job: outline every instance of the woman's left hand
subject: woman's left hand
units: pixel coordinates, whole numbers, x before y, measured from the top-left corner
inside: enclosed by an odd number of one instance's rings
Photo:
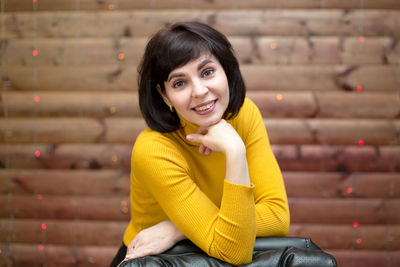
[[[185,237],[180,231],[170,220],[166,220],[161,222],[138,233],[129,245],[127,249],[126,260],[131,259],[142,257],[150,255],[156,255],[161,253],[167,250],[173,246],[179,241],[185,239]]]

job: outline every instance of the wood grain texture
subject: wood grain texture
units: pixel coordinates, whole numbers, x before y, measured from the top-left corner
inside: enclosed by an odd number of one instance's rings
[[[45,11],[38,13],[36,18],[37,26],[35,31],[32,12],[24,12],[6,13],[4,17],[5,24],[5,38],[29,38],[36,37],[40,38],[91,37],[130,37],[149,36],[164,26],[179,21],[196,20],[207,23],[229,36],[238,35],[257,36],[261,35],[276,36],[307,36],[311,35],[320,36],[380,36],[385,35],[398,37],[400,33],[398,18],[400,11],[396,10],[355,10],[349,11],[336,9],[308,10],[282,10],[278,9],[270,10],[256,10],[252,9],[232,10],[207,10],[193,9],[189,11],[183,9],[179,10],[170,10],[166,12],[154,10],[126,11],[101,11],[95,12],[85,11],[65,12],[61,11],[56,13]]]
[[[97,1],[95,0],[80,0],[79,4],[66,0],[58,0],[57,6],[50,0],[41,0],[37,7],[37,11],[44,11],[69,10],[73,11],[80,10],[109,10],[113,7],[117,9],[125,10],[130,9],[184,9],[238,9],[244,8],[265,9],[294,9],[313,8],[317,9],[324,8],[355,9],[359,8],[370,9],[400,9],[400,5],[398,1],[394,0],[383,0],[379,1],[369,0],[364,0],[362,7],[359,1],[355,0],[340,0],[319,2],[311,0],[293,1],[265,0],[249,0],[245,1],[235,0],[219,0],[209,1],[205,0],[197,1],[187,1],[183,0],[165,1],[160,0],[152,1],[141,1],[119,0],[116,5],[116,1],[110,0]],[[14,0],[8,2],[5,6],[5,12],[18,11],[32,11],[32,4],[22,0]]]

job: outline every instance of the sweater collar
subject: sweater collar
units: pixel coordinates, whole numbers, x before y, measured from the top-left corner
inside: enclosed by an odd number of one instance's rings
[[[197,133],[198,133],[199,126],[185,119],[180,115],[178,113],[178,116],[180,120],[181,128],[177,130],[178,135],[188,144],[195,146],[199,146],[199,144],[191,141],[187,140],[186,136],[190,134]]]

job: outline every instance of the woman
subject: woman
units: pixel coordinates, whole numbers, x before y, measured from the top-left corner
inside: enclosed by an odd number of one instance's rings
[[[262,117],[255,104],[245,97],[245,87],[236,58],[226,37],[209,26],[194,22],[175,24],[157,33],[148,43],[139,70],[139,103],[143,116],[149,127],[138,136],[132,152],[131,187],[131,220],[125,232],[122,246],[114,261],[117,265],[123,258],[125,250],[127,259],[162,253],[181,240],[187,238],[211,256],[236,265],[251,262],[255,236],[285,236],[289,231],[289,210],[282,176],[271,149]]]

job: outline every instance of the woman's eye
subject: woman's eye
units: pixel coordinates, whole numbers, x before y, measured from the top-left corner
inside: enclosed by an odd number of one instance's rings
[[[214,69],[209,68],[211,69],[206,69],[202,74],[203,77],[207,77],[212,75],[214,73]]]
[[[182,87],[184,85],[184,81],[177,81],[173,83],[173,87],[175,88]]]

